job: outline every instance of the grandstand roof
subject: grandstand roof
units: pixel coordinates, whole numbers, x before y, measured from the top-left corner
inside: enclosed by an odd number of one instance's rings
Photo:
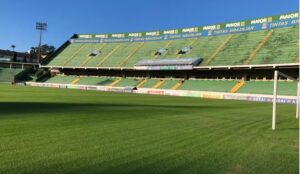
[[[195,66],[199,65],[202,61],[204,59],[200,58],[185,58],[179,59],[173,58],[173,59],[151,60],[142,60],[138,62],[135,66],[163,66],[180,65],[191,65]]]

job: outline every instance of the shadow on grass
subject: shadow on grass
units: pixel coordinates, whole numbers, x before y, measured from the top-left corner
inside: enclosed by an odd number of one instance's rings
[[[0,117],[12,114],[24,114],[45,113],[49,113],[72,112],[74,113],[86,110],[91,110],[95,112],[107,111],[124,110],[130,111],[130,109],[135,110],[135,109],[153,110],[157,109],[160,110],[164,109],[165,110],[189,110],[194,109],[198,110],[203,109],[207,110],[226,109],[233,109],[227,106],[205,105],[196,106],[186,105],[170,105],[148,104],[137,104],[107,103],[100,103],[96,104],[84,103],[54,103],[40,102],[42,103],[36,102],[0,102]]]
[[[300,128],[294,127],[290,127],[292,128],[281,128],[281,130],[297,130],[297,132]]]

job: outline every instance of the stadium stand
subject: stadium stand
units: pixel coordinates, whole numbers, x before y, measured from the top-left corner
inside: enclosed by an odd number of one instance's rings
[[[80,77],[80,79],[77,84],[84,85],[92,85],[107,86],[111,84],[116,80],[115,78],[105,77]]]
[[[114,86],[122,87],[126,87],[128,86],[133,87],[137,85],[141,80],[140,79],[130,78],[124,78],[116,85]]]
[[[78,77],[74,79],[73,79],[71,83],[73,85],[78,83],[79,80],[80,82],[80,78]]]
[[[67,84],[71,84],[72,82],[76,77],[72,76],[68,76],[58,75],[59,76],[55,76],[51,78],[46,81],[48,83],[54,83]]]
[[[232,35],[210,36],[193,39],[182,39],[170,41],[141,42],[123,43],[97,44],[85,44],[73,43],[66,47],[64,51],[52,60],[49,64],[49,66],[95,67],[132,67],[141,60],[150,59],[181,58],[200,57],[205,59],[203,65],[215,66],[213,65],[232,65],[255,64],[288,63],[294,63],[298,53],[298,27],[294,26],[295,27],[279,28],[272,30],[265,30],[242,33]],[[192,50],[185,54],[177,54],[183,47],[192,45]],[[168,50],[165,54],[159,55],[155,55],[157,48],[167,48]],[[91,52],[96,50],[98,50],[102,53],[94,57],[90,57]]]
[[[262,94],[273,94],[273,90],[274,82],[272,81],[248,81],[244,86],[237,91],[239,93]],[[297,83],[295,82],[285,82],[282,81],[278,82],[278,94],[281,95],[294,95],[295,97],[297,90]]]
[[[101,64],[101,66],[106,67],[119,67],[126,59],[127,58],[132,56],[136,50],[136,48],[140,48],[141,44],[142,43],[128,43],[126,44],[124,43],[119,45],[121,46],[114,52],[112,54],[108,59]]]
[[[274,32],[270,38],[268,40],[262,47],[260,52],[256,56],[250,63],[253,64],[257,64],[286,63],[294,63],[299,53],[299,27],[294,26],[294,27],[283,28],[274,30]]]
[[[9,68],[0,68],[0,81],[5,82],[12,82],[16,79],[18,75],[22,73],[23,69]]]
[[[172,87],[176,85],[179,81],[180,80],[167,80],[158,88],[163,89],[172,89]]]
[[[0,82],[14,82],[17,75],[23,71],[22,69],[18,69],[4,68],[0,68]]]
[[[47,80],[48,83],[62,83],[82,85],[95,85],[111,87],[131,87],[155,89],[163,89],[236,93],[259,94],[273,94],[273,88],[274,82],[265,79],[273,79],[275,70],[281,70],[299,79],[297,62],[299,58],[299,38],[298,13],[287,14],[231,23],[183,29],[149,32],[99,35],[79,34],[75,35],[65,44],[61,47],[60,52],[49,58],[48,63],[43,64],[43,68],[56,71],[58,75]],[[297,84],[293,82],[287,82],[282,79],[279,83],[278,95],[295,95]],[[61,75],[66,73],[72,76]]]
[[[80,79],[75,83],[78,85],[93,85],[104,86],[127,87],[149,88],[158,89],[188,90],[195,91],[201,91],[224,92],[244,93],[255,94],[273,94],[273,81],[259,80],[261,81],[246,81],[213,79],[201,80],[197,79],[193,80],[171,79],[152,79],[130,78],[102,77],[66,76],[60,75],[59,76],[55,76],[46,81],[48,83],[74,84],[74,80]],[[278,95],[296,95],[297,83],[288,81],[279,81],[278,88]]]
[[[238,81],[232,88],[231,88],[229,92],[231,93],[235,93],[241,88],[245,85],[245,81],[243,80]]]
[[[152,88],[161,80],[159,79],[147,79],[147,81],[139,87],[143,88]]]
[[[156,83],[152,88],[154,89],[158,89],[164,84],[166,80],[164,79],[162,79]]]
[[[178,89],[183,90],[188,90],[203,91],[207,91],[224,92],[228,92],[236,83],[236,81],[234,80],[188,80],[184,82]]]
[[[184,80],[180,80],[179,82],[174,85],[171,89],[173,90],[177,90],[184,82]]]
[[[136,86],[138,88],[145,84],[146,83],[148,79],[144,79],[140,81]]]
[[[122,78],[119,78],[117,79],[108,86],[114,87],[115,86],[122,81]]]

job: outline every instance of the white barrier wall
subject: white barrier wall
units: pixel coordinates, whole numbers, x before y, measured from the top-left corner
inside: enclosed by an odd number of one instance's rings
[[[60,84],[49,83],[45,83],[27,82],[26,85],[41,87],[60,88],[76,89],[83,90],[87,90],[106,91],[115,92],[136,93],[143,94],[162,95],[175,96],[196,97],[210,99],[217,99],[236,100],[240,100],[260,102],[273,102],[273,95],[253,94],[226,93],[220,92],[195,91],[183,90],[172,90],[158,89],[140,88],[134,91],[132,87],[116,87],[102,86],[82,85]],[[296,96],[278,96],[277,103],[297,104],[297,98]]]

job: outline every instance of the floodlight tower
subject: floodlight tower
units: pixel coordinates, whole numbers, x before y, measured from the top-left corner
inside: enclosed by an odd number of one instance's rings
[[[12,50],[14,53],[16,46],[15,45],[11,45]]]
[[[41,22],[36,22],[36,31],[37,29],[40,33],[39,34],[39,40],[38,53],[38,57],[37,58],[39,63],[41,59],[41,53],[42,37],[42,32],[47,30],[47,23]]]

